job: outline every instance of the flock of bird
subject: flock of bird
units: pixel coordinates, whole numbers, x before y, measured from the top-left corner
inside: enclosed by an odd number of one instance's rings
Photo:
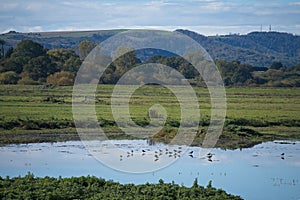
[[[182,155],[186,155],[190,157],[191,158],[197,158],[195,155],[193,150],[189,151],[186,153],[183,151],[181,146],[177,147],[179,148],[171,149],[166,148],[164,149],[159,149],[155,151],[154,152],[149,149],[135,150],[135,152],[132,148],[130,151],[127,151],[127,155],[120,155],[120,161],[124,161],[123,160],[126,156],[127,158],[132,157],[135,155],[139,155],[143,156],[148,155],[154,155],[154,162],[156,162],[163,158],[164,156],[171,157],[176,158],[174,159],[181,157]],[[210,162],[220,161],[213,158],[215,154],[209,152],[204,156],[199,158],[201,159],[205,159]],[[283,161],[285,158],[285,153],[281,153],[280,156],[280,157]]]
[[[185,153],[180,145],[178,148],[172,149],[167,149],[169,148],[155,150],[154,153],[149,149],[145,149],[133,151],[135,150],[131,149],[130,151],[127,151],[127,155],[120,155],[120,161],[121,161],[126,157],[131,157],[138,154],[139,155],[143,156],[148,155],[154,155],[154,162],[156,162],[163,157],[168,157],[178,158],[185,154]],[[204,157],[202,157],[202,159],[206,157],[209,162],[218,161],[216,160],[212,160],[212,158],[214,154],[210,153],[209,153]],[[194,151],[188,151],[187,154],[190,158],[196,158],[194,154]]]

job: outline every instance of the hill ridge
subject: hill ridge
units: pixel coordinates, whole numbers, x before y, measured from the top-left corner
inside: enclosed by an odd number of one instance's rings
[[[275,61],[280,61],[286,66],[292,66],[300,62],[300,36],[294,35],[290,33],[276,32],[253,32],[243,35],[236,34],[228,35],[206,36],[193,31],[188,30],[178,29],[176,31],[189,36],[198,42],[204,47],[214,60],[238,61],[245,64],[249,64],[255,66],[270,66]],[[78,44],[83,40],[89,40],[96,43],[101,42],[117,33],[128,30],[129,29],[115,29],[111,30],[100,30],[68,31],[46,32],[41,32],[21,33],[13,31],[0,35],[0,39],[5,40],[6,42],[5,49],[16,46],[21,40],[29,39],[42,44],[46,49],[61,48],[71,48],[76,50]]]

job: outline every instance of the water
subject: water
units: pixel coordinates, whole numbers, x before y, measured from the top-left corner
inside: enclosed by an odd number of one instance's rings
[[[91,175],[108,179],[122,183],[129,183],[140,184],[148,182],[153,183],[157,183],[160,178],[167,182],[173,182],[187,186],[191,186],[196,177],[200,185],[206,186],[211,179],[214,187],[221,188],[232,194],[239,195],[246,199],[300,199],[300,142],[293,142],[279,141],[263,143],[252,148],[240,150],[229,150],[213,149],[211,158],[206,157],[199,158],[199,153],[201,149],[198,147],[188,147],[186,153],[180,152],[185,147],[173,146],[166,146],[160,143],[154,144],[150,144],[145,140],[114,140],[102,143],[102,147],[111,142],[122,149],[121,153],[115,154],[113,150],[101,149],[97,149],[99,142],[93,141],[88,142],[91,152],[88,151],[80,141],[74,141],[54,143],[37,143],[31,144],[11,145],[0,147],[0,176],[23,176],[30,172],[39,177],[50,176],[56,177],[60,176],[65,177]],[[152,172],[136,174],[121,172],[104,165],[91,155],[96,153],[110,159],[110,166],[121,166],[122,169],[128,169],[128,166],[140,167],[158,166],[166,160],[169,162],[172,158],[175,161],[166,167]],[[192,154],[188,153],[193,150]]]

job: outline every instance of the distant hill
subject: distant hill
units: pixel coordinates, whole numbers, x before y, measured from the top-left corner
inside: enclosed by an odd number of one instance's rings
[[[201,44],[208,52],[214,60],[239,61],[246,64],[250,64],[254,66],[270,66],[275,61],[280,61],[286,66],[292,66],[300,63],[300,36],[296,36],[288,33],[270,32],[253,32],[246,35],[235,35],[213,36],[208,37],[188,30],[175,30],[178,32],[185,34],[189,36]],[[122,29],[123,30],[110,30],[88,31],[52,32],[30,33],[20,33],[12,31],[8,33],[0,35],[0,39],[5,40],[6,42],[5,49],[16,46],[21,40],[28,39],[32,40],[41,44],[46,48],[50,49],[57,48],[71,48],[76,50],[77,45],[83,40],[89,40],[96,43],[101,42],[119,32],[126,31]]]
[[[185,34],[189,36],[201,44],[208,52],[214,60],[219,59],[223,59],[227,61],[240,61],[241,63],[250,64],[254,66],[270,66],[273,61],[278,61],[282,62],[285,66],[291,66],[296,64],[300,62],[300,36],[295,36],[291,34],[286,33],[272,32],[253,32],[246,35],[236,35],[214,36],[207,37],[191,31],[187,30],[176,30],[179,32]]]
[[[48,32],[26,33],[21,33],[13,31],[0,35],[0,39],[6,40],[6,49],[10,46],[14,47],[21,41],[27,39],[37,42],[43,45],[46,49],[63,48],[69,48],[76,49],[77,45],[83,40],[88,40],[92,42],[97,43],[101,42],[119,32],[127,31],[124,29],[116,30],[110,30],[88,31],[72,31],[52,32]]]

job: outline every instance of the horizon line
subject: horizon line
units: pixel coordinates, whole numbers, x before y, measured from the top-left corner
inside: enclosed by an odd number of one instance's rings
[[[246,33],[230,32],[226,34],[219,33],[209,35],[198,32],[198,31],[187,28],[179,28],[171,30],[167,29],[161,29],[150,27],[147,27],[143,28],[120,28],[100,29],[80,29],[76,30],[72,29],[68,30],[58,30],[40,31],[36,31],[22,32],[14,30],[11,30],[4,32],[3,31],[0,35],[4,35],[13,33],[20,34],[42,34],[61,33],[88,32],[107,31],[119,31],[138,30],[156,30],[169,31],[174,32],[178,30],[185,30],[193,32],[207,37],[220,36],[231,36],[235,35],[239,36],[246,35],[253,33],[283,33],[290,34],[294,36],[300,36],[296,33],[289,32],[285,31],[278,31],[274,30],[270,31],[264,31],[258,30],[250,31]]]

